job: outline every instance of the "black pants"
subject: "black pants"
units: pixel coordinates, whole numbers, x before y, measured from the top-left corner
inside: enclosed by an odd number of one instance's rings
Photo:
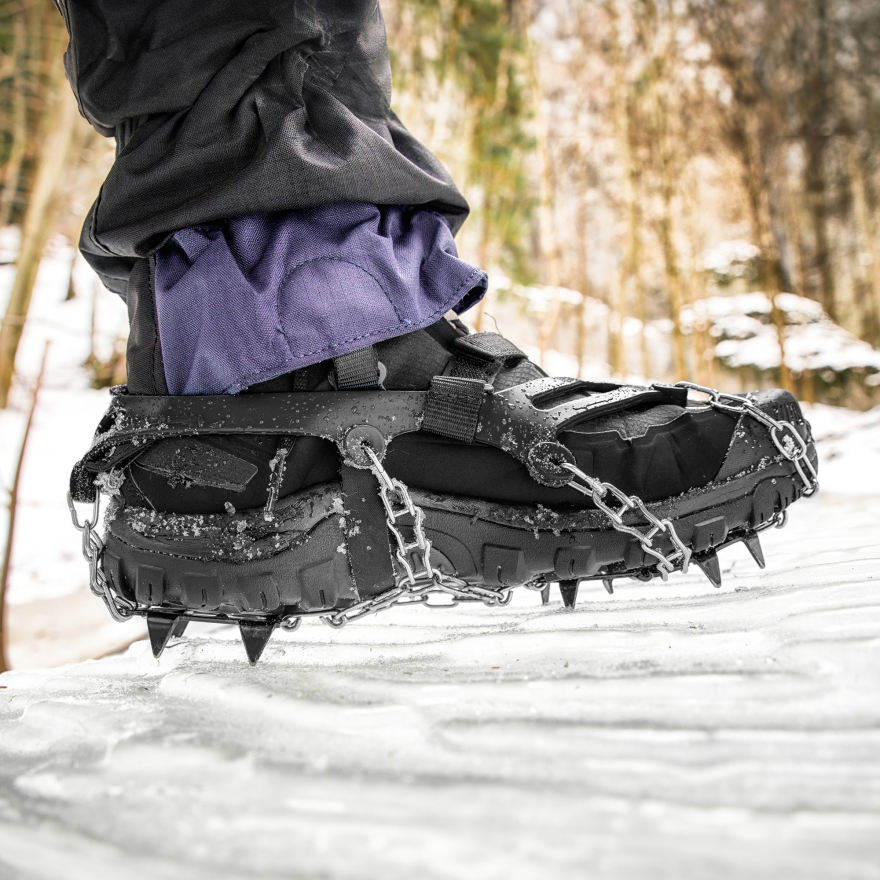
[[[173,230],[243,214],[295,209],[336,202],[359,201],[380,204],[428,205],[445,213],[455,231],[467,213],[466,203],[437,159],[408,132],[390,108],[391,81],[384,27],[377,0],[57,0],[71,35],[64,63],[83,115],[102,133],[117,138],[117,158],[87,218],[79,247],[109,288],[127,297],[132,322],[128,372],[141,392],[162,391],[161,360],[151,300],[148,257]]]

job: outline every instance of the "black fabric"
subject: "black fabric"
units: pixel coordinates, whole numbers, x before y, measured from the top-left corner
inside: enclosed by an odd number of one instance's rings
[[[482,403],[486,393],[486,384],[479,379],[438,376],[432,380],[426,403],[422,430],[467,443],[473,443],[476,432]]]
[[[341,390],[373,388],[379,387],[380,374],[378,353],[372,345],[334,358],[333,359],[337,387]]]
[[[390,70],[383,24],[377,0],[247,0],[142,0],[56,0],[71,34],[64,65],[83,114],[100,133],[117,138],[117,158],[84,225],[80,248],[110,288],[124,295],[136,259],[151,254],[173,230],[250,213],[280,211],[348,201],[431,206],[446,215],[455,231],[468,213],[466,203],[437,159],[411,136],[390,108]]]
[[[394,586],[395,580],[389,542],[390,535],[386,522],[385,511],[379,495],[377,482],[371,471],[342,465],[340,469],[346,514],[345,530],[347,554],[352,575],[360,597],[365,598],[378,594]]]
[[[451,358],[450,353],[445,345],[431,332],[432,327],[389,340],[377,345],[379,356],[387,371],[384,384],[386,388],[396,390],[423,390],[428,388],[434,376],[443,374]]]
[[[168,394],[161,354],[161,346],[158,334],[152,275],[152,260],[143,259],[135,262],[128,279],[125,290],[130,326],[127,344],[126,361],[128,388],[131,394]]]
[[[575,455],[579,467],[589,474],[614,483],[625,492],[652,502],[672,497],[705,484],[719,472],[737,421],[735,417],[709,409],[698,412],[690,411],[669,423],[651,427],[645,435],[629,440],[623,439],[616,431],[593,434],[566,432],[559,438]],[[495,501],[501,504],[541,504],[553,508],[565,507],[580,508],[593,506],[588,500],[573,489],[542,486],[530,476],[525,466],[510,456],[482,444],[466,445],[440,436],[421,432],[401,436],[390,445],[385,462],[388,472],[409,486],[430,492]]]

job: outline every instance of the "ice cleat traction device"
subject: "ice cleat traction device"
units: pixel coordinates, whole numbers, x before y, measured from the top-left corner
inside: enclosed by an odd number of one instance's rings
[[[276,627],[293,630],[308,616],[336,627],[401,603],[505,605],[517,586],[536,590],[547,603],[550,583],[559,583],[565,609],[574,609],[581,581],[599,580],[610,594],[617,578],[662,579],[695,563],[717,587],[721,586],[718,550],[740,540],[763,567],[758,532],[783,523],[788,505],[817,491],[816,455],[810,431],[793,396],[779,389],[735,396],[689,383],[636,386],[547,377],[517,348],[497,334],[468,334],[459,323],[444,322],[425,336],[444,357],[421,389],[395,379],[379,358],[395,359],[394,341],[317,365],[320,378],[310,389],[217,396],[142,396],[117,387],[89,451],[72,471],[69,504],[90,569],[91,587],[116,619],[144,615],[155,656],[194,619],[238,625],[249,661],[256,662]],[[312,467],[312,479],[284,480],[285,466],[304,459],[309,448],[332,468]],[[144,480],[163,480],[172,493],[162,507],[141,492]],[[175,511],[175,493],[195,492],[200,504]],[[103,538],[97,531],[102,492],[110,495]],[[90,518],[81,521],[74,502],[94,505]],[[266,477],[259,504],[246,487],[258,482]],[[271,451],[254,459],[253,448]]]

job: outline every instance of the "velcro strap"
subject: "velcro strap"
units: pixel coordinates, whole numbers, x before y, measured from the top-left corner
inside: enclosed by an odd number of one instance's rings
[[[455,350],[455,356],[448,370],[449,376],[481,380],[491,384],[503,367],[512,367],[526,358],[525,353],[512,343],[499,334],[486,332],[457,337],[452,343]]]
[[[458,337],[453,341],[453,346],[462,353],[477,360],[492,361],[500,361],[506,366],[511,366],[516,362],[526,358],[525,353],[514,344],[498,333],[484,332]]]
[[[481,407],[486,394],[486,385],[483,380],[448,376],[437,376],[432,380],[427,399],[424,420],[422,426],[423,430],[467,443],[472,443],[477,429]]]
[[[370,471],[342,464],[340,471],[346,512],[345,538],[348,558],[352,576],[361,599],[378,595],[394,586],[395,580],[385,511],[379,495],[377,481]]]
[[[378,354],[374,346],[368,346],[359,350],[338,356],[333,359],[337,388],[341,390],[347,390],[365,388],[377,388],[380,384],[380,370]]]

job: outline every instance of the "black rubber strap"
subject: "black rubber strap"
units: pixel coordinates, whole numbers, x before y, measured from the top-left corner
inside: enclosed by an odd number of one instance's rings
[[[486,393],[486,383],[480,379],[462,378],[447,376],[438,376],[432,380],[426,404],[424,420],[422,426],[423,430],[467,443],[473,443],[483,399]]]
[[[72,471],[71,490],[75,501],[92,501],[96,495],[92,475],[125,465],[158,439],[216,434],[313,436],[335,441],[345,457],[351,455],[346,440],[352,427],[375,432],[388,443],[396,436],[421,429],[428,396],[426,391],[348,391],[205,396],[130,396],[117,391],[113,404],[102,421],[92,447]],[[658,384],[649,388],[583,382],[578,380],[542,378],[482,396],[473,440],[502,450],[528,466],[534,447],[556,441],[560,433],[592,418],[646,404],[670,403],[685,407],[687,390]],[[474,418],[470,409],[464,420],[469,430]]]
[[[600,415],[606,415],[647,404],[673,404],[684,407],[687,399],[686,389],[658,384],[648,387],[618,385],[610,383],[593,383],[580,380],[548,377],[533,380],[500,392],[485,396],[474,441],[500,448],[528,465],[533,450],[540,445],[555,443],[561,433]],[[530,468],[531,474],[540,482],[544,481]]]
[[[243,492],[259,470],[256,465],[227,451],[213,447],[207,443],[190,438],[178,438],[174,443],[153,445],[139,456],[138,463],[145,470],[170,478],[174,478],[201,486],[223,489],[235,492]]]
[[[427,393],[422,391],[368,391],[288,392],[236,395],[200,395],[162,396],[128,395],[122,386],[113,389],[114,396],[109,409],[101,421],[91,447],[81,461],[75,465],[71,475],[71,493],[76,501],[93,501],[96,494],[92,475],[123,466],[159,439],[224,434],[247,435],[286,435],[319,437],[333,441],[344,450],[346,432],[351,426],[366,425],[376,429],[388,441],[401,434],[420,430]]]
[[[389,543],[389,535],[384,507],[379,496],[377,481],[370,471],[353,467],[343,464],[340,469],[345,510],[345,536],[348,559],[353,579],[361,599],[376,595],[394,586],[395,578]]]
[[[377,351],[372,345],[355,351],[333,358],[336,380],[336,385],[339,390],[344,390],[376,388],[380,386],[379,360]]]

